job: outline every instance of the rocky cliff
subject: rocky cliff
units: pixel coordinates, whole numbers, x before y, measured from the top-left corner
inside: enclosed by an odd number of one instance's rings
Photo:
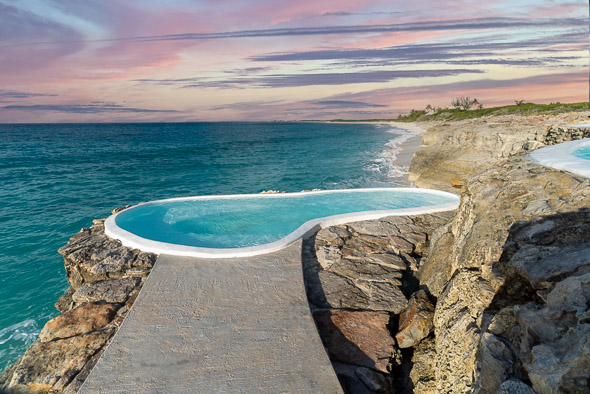
[[[541,115],[524,117],[512,115],[490,117],[451,122],[440,122],[424,123],[427,130],[422,139],[423,146],[412,157],[409,180],[419,187],[433,188],[453,192],[452,180],[457,180],[459,184],[467,178],[493,166],[495,162],[518,154],[561,142],[590,137],[590,129],[563,127],[563,124],[587,120],[587,113],[568,113],[557,115]]]
[[[471,132],[461,124],[456,148],[465,161],[464,152],[480,150],[482,141],[493,140],[496,150],[481,162],[473,162],[471,170],[452,175],[470,175],[463,187],[461,205],[450,222],[434,233],[429,254],[417,275],[423,288],[436,298],[433,346],[416,350],[414,367],[422,370],[424,363],[433,368],[431,392],[529,393],[590,392],[590,179],[540,166],[526,159],[531,136],[533,145],[549,144],[588,136],[588,129],[567,128],[539,123],[534,131],[534,118],[522,118],[518,124],[533,123],[532,129],[521,134],[497,129],[498,120],[480,122],[475,129],[480,135],[465,139]],[[432,182],[427,181],[430,174],[418,166],[415,178],[429,184],[440,183],[440,178]],[[433,146],[420,154],[421,160],[434,152]],[[572,114],[547,120],[561,122]],[[443,143],[442,152],[448,152]]]
[[[421,393],[533,393],[590,392],[590,180],[538,165],[528,160],[525,153],[542,146],[590,136],[589,129],[561,127],[562,123],[586,119],[587,114],[564,114],[556,116],[515,117],[509,116],[431,125],[422,142],[426,145],[412,159],[411,176],[418,185],[461,192],[461,205],[455,212],[407,217],[395,217],[325,228],[304,242],[302,257],[309,302],[321,337],[346,393],[416,392]],[[157,256],[122,247],[120,243],[105,236],[102,219],[89,228],[83,230],[61,249],[71,287],[55,306],[63,313],[46,324],[39,338],[19,361],[0,376],[0,391],[21,392],[76,392],[125,316],[155,261]]]
[[[93,226],[82,230],[71,238],[67,245],[58,250],[64,257],[66,272],[71,286],[55,305],[62,314],[48,321],[41,331],[39,337],[27,351],[24,356],[0,375],[0,392],[16,393],[47,392],[75,393],[79,389],[120,325],[138,294],[156,260],[157,255],[123,247],[119,241],[111,239],[104,234],[104,219],[95,220]]]

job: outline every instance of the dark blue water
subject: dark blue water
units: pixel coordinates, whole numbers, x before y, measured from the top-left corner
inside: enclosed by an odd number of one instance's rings
[[[385,157],[391,154],[391,146],[385,146],[391,140],[400,141],[407,137],[386,126],[343,124],[284,123],[197,123],[191,124],[0,125],[0,371],[16,360],[35,339],[45,322],[58,314],[53,305],[68,286],[62,259],[56,250],[81,228],[90,226],[92,219],[108,216],[113,208],[149,200],[192,195],[254,193],[269,189],[292,192],[315,188],[328,189],[389,186],[399,184],[395,169]]]

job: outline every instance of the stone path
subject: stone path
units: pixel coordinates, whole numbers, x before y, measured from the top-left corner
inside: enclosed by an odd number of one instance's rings
[[[247,258],[223,259],[202,259],[161,255],[134,305],[111,343],[82,387],[80,393],[146,392],[185,393],[243,392],[270,393],[342,393],[341,388],[318,334],[310,313],[303,283],[301,261],[301,241],[285,249],[266,255]]]

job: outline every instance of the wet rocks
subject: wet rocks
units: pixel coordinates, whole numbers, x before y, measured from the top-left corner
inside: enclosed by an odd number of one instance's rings
[[[95,220],[93,226],[82,230],[71,238],[67,244],[58,251],[63,255],[70,288],[56,301],[56,307],[62,314],[47,322],[37,340],[18,361],[0,376],[0,391],[24,393],[37,392],[52,392],[75,393],[80,387],[120,325],[157,259],[156,255],[125,247],[118,241],[104,235],[104,220]]]

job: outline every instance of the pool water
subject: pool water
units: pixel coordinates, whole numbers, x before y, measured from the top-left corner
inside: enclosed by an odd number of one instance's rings
[[[534,161],[542,165],[560,170],[564,170],[584,177],[590,178],[590,137],[585,139],[570,141],[542,148],[535,151],[530,154],[530,158]]]
[[[455,195],[438,191],[409,188],[388,188],[384,189],[366,189],[297,193],[197,197],[157,201],[136,206],[110,217],[106,224],[107,234],[121,240],[124,244],[144,250],[159,253],[191,255],[189,251],[207,253],[207,249],[227,250],[232,253],[239,249],[263,253],[277,249],[264,247],[277,242],[283,247],[291,243],[320,223],[332,219],[343,221],[361,220],[371,217],[381,217],[394,214],[408,214],[408,210],[422,212],[457,208],[459,198]]]
[[[590,144],[587,144],[577,149],[572,152],[572,155],[579,158],[587,160],[590,160]],[[589,165],[590,167],[590,162]]]

